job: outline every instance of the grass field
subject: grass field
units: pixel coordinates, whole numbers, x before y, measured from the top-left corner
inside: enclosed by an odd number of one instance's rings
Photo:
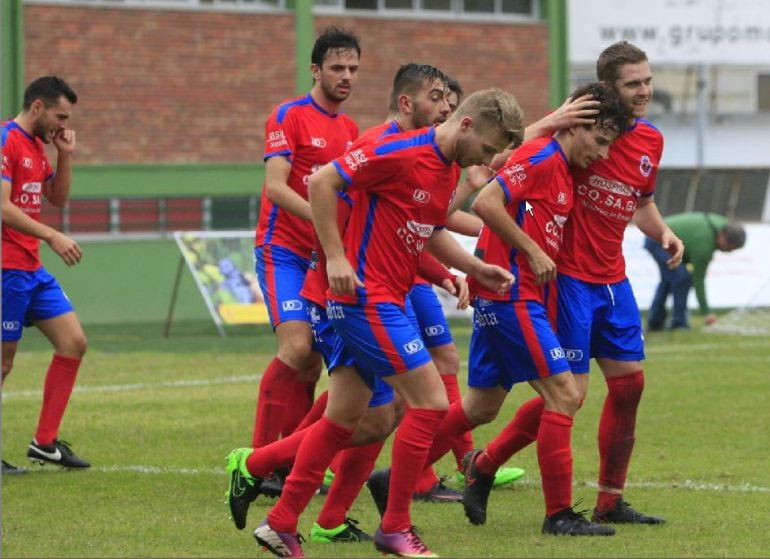
[[[273,354],[274,338],[264,329],[243,328],[220,340],[208,322],[176,325],[172,339],[161,338],[162,324],[87,327],[91,345],[60,434],[95,465],[89,471],[65,472],[53,467],[30,466],[29,474],[2,478],[2,555],[8,557],[216,557],[267,556],[255,546],[250,530],[236,531],[228,517],[225,501],[224,458],[230,449],[250,441],[258,376]],[[647,339],[646,388],[638,420],[637,441],[625,497],[638,509],[667,517],[668,524],[658,527],[620,527],[613,538],[562,538],[540,535],[543,507],[534,448],[527,448],[510,462],[527,470],[524,480],[492,492],[487,526],[469,526],[459,505],[414,504],[413,517],[433,551],[445,557],[769,557],[770,541],[770,339],[707,335],[695,331],[653,334]],[[46,341],[34,331],[27,332],[5,388],[2,404],[2,449],[5,460],[28,467],[24,452],[37,422],[44,371],[51,356]],[[576,421],[573,436],[576,499],[584,499],[581,509],[593,507],[597,464],[596,425],[605,390],[600,374],[593,374],[588,398]],[[368,544],[304,544],[306,555],[322,557],[377,557]],[[528,386],[515,387],[497,422],[474,433],[477,444],[484,444],[512,415],[516,406],[533,394]],[[373,532],[378,516],[365,489],[350,514]],[[319,509],[322,497],[315,497],[299,526],[306,535]],[[253,528],[272,503],[261,497],[250,510],[249,525]],[[469,329],[466,323],[456,323],[454,333],[462,353],[467,353]],[[451,474],[453,464],[447,458],[438,464],[439,473]]]

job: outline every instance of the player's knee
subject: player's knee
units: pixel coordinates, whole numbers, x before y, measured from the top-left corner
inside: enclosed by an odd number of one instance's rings
[[[5,379],[11,371],[13,366],[13,359],[6,360],[5,357],[2,360],[2,382],[4,383]]]
[[[499,412],[499,408],[491,406],[485,406],[481,407],[476,407],[473,409],[463,409],[468,420],[474,427],[477,426],[489,423],[495,420]]]
[[[88,346],[88,342],[85,334],[81,332],[69,336],[62,340],[56,345],[55,350],[56,353],[65,357],[76,359],[81,359],[86,353]]]
[[[441,351],[432,352],[433,359],[436,366],[442,375],[451,374],[457,375],[459,371],[459,366],[460,362],[458,353],[455,345],[453,344],[442,346]]]

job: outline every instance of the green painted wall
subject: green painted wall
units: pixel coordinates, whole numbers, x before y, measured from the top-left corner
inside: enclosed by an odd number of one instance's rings
[[[264,179],[264,166],[260,164],[208,164],[126,165],[113,164],[109,165],[74,165],[71,198],[145,197],[228,195],[251,195],[260,193]]]
[[[41,257],[46,268],[55,275],[67,293],[83,323],[164,322],[167,313],[180,256],[176,243],[172,240],[80,243],[84,254],[82,261],[74,267],[68,267],[43,243],[41,247]],[[180,283],[175,314],[176,320],[192,320],[209,318],[208,312],[186,265]]]

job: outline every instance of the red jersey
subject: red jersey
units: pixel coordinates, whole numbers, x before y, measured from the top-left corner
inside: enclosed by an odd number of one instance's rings
[[[360,138],[379,139],[389,135],[403,132],[400,128],[397,122],[394,120],[368,129]],[[423,276],[423,270],[419,270],[414,278],[414,284],[422,284],[429,285],[432,283],[427,278]],[[453,161],[452,165],[455,172],[453,179],[453,184],[456,185],[462,173],[462,169]],[[434,268],[428,275],[434,281],[437,277],[432,272],[436,270]]]
[[[12,120],[7,120],[2,127],[2,180],[10,182],[12,187],[10,201],[30,217],[39,221],[41,209],[41,201],[44,183],[53,178],[54,172],[46,155],[42,139],[31,136]],[[41,267],[39,256],[39,239],[11,228],[2,224],[2,268],[33,271]]]
[[[364,285],[355,296],[339,296],[328,294],[329,299],[341,302],[363,304],[390,302],[403,306],[405,295],[412,286],[420,255],[435,229],[444,226],[450,201],[454,195],[456,184],[454,166],[440,151],[435,139],[435,128],[429,128],[378,137],[368,134],[354,144],[350,151],[332,162],[348,184],[348,191],[357,195],[344,237],[346,256]]]
[[[525,143],[513,152],[495,178],[504,191],[508,213],[515,222],[549,257],[555,261],[562,242],[564,227],[573,203],[573,181],[567,159],[558,141],[550,137],[543,137]],[[486,287],[473,278],[468,281],[472,296],[480,296],[487,299],[508,301],[529,300],[543,302],[543,285],[537,285],[526,255],[505,242],[485,225],[478,240],[475,255],[488,263],[499,265],[514,274],[516,280],[509,293],[502,295]]]
[[[564,245],[557,263],[559,272],[590,283],[617,283],[626,277],[622,245],[626,226],[633,216],[640,198],[652,196],[663,148],[663,138],[658,129],[644,119],[637,119],[633,127],[620,136],[610,147],[608,159],[595,162],[586,169],[574,169],[575,204],[565,231]]]
[[[304,199],[308,199],[307,189],[309,176],[333,159],[346,151],[358,135],[358,128],[354,121],[344,113],[330,114],[320,107],[309,94],[303,97],[292,99],[276,107],[265,124],[265,151],[264,160],[277,156],[286,157],[291,163],[291,170],[286,183]],[[255,246],[274,244],[288,249],[306,258],[310,258],[313,245],[313,227],[311,222],[303,219],[273,204],[267,197],[267,189],[263,186]]]

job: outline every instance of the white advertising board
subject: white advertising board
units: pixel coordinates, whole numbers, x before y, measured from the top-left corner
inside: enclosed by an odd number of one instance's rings
[[[642,2],[627,0],[568,0],[569,56],[571,63],[594,64],[600,52],[609,45],[620,40],[627,40],[643,49],[654,64],[723,64],[770,65],[770,3],[766,0],[648,0]]]

